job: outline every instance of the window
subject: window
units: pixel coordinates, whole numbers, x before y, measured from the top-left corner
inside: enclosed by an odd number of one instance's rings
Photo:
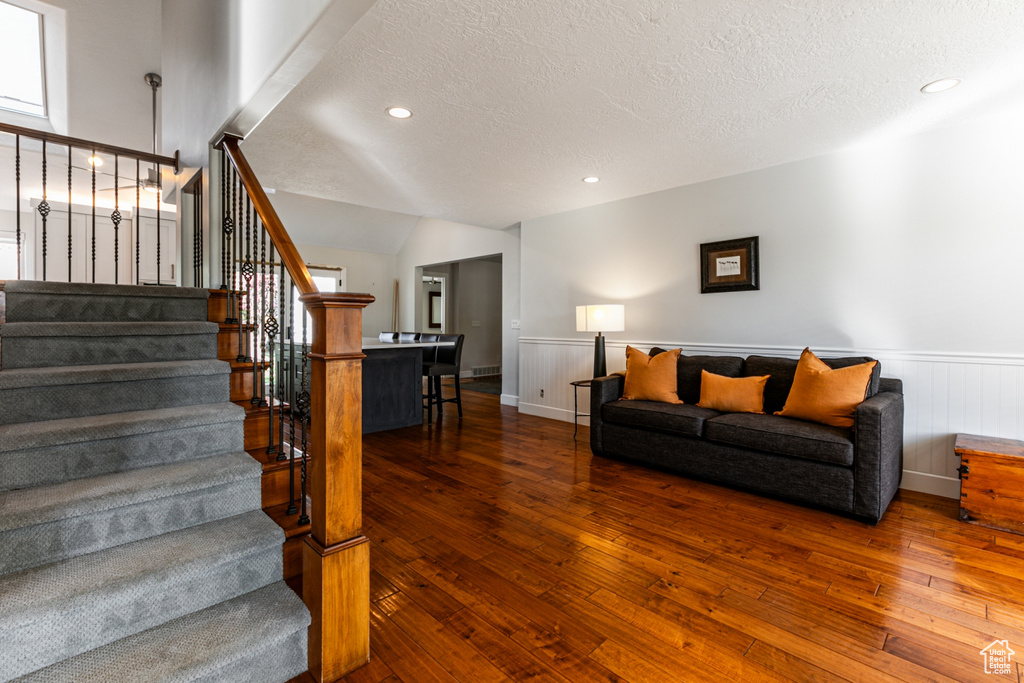
[[[67,118],[67,14],[65,10],[37,0],[0,0],[0,100],[0,122],[66,135],[68,131]]]
[[[16,242],[12,239],[7,239],[0,235],[0,280],[13,280],[18,279],[18,254]]]
[[[41,14],[8,3],[0,1],[0,62],[6,66],[0,70],[0,108],[39,117],[47,117],[45,92],[43,46],[43,23]]]
[[[299,299],[300,294],[297,288],[294,293],[293,308],[293,339],[301,341],[302,337],[302,321],[301,312],[305,311],[305,306]],[[334,276],[328,276],[312,275],[313,282],[317,287],[320,292],[331,292],[340,291],[339,285],[340,279],[336,284]],[[312,317],[306,312],[306,342],[310,343],[312,335]]]

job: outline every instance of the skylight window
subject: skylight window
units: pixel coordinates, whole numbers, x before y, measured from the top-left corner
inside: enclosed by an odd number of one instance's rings
[[[38,13],[0,1],[0,63],[5,65],[0,71],[0,108],[40,117],[46,117],[42,38],[42,17]]]

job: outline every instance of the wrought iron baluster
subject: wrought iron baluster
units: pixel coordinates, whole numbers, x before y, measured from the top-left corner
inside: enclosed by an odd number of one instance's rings
[[[157,285],[161,285],[161,215],[162,187],[161,168],[159,163],[156,167],[156,181],[157,185],[156,200],[156,269]]]
[[[289,455],[289,497],[290,501],[287,514],[296,514],[298,510],[295,505],[294,496],[295,466],[295,421],[297,414],[296,398],[294,389],[295,361],[295,342],[293,325],[294,319],[294,282],[289,282],[288,308],[289,312],[288,324],[289,354],[289,360],[287,373],[288,379],[288,398],[290,430],[288,443]]]
[[[238,355],[235,362],[244,362],[246,358],[243,339],[244,327],[248,321],[243,314],[243,306],[249,303],[242,298],[242,284],[244,279],[242,255],[243,247],[243,240],[247,241],[243,232],[244,224],[243,198],[244,188],[240,177],[236,175],[237,187],[237,222],[238,228],[236,241],[237,247],[238,280],[236,286],[238,290],[237,300],[238,304]]]
[[[72,232],[73,228],[72,219],[72,162],[72,146],[69,145],[68,150],[68,282],[72,282],[73,265],[72,264],[73,255],[72,242]]]
[[[140,192],[141,188],[140,167],[140,163],[138,159],[136,161],[136,191],[135,212],[133,218],[133,231],[135,235],[135,284],[140,284],[140,247],[141,237]]]
[[[91,171],[91,219],[92,234],[91,237],[91,282],[96,283],[96,162],[95,164],[96,154],[95,149],[92,149],[92,155],[93,163],[91,163],[92,168]]]
[[[274,394],[278,400],[278,460],[285,460],[285,404],[285,339],[290,338],[291,325],[285,309],[285,293],[287,289],[285,285],[285,262],[282,258],[280,273],[278,277],[278,288],[281,293],[281,303],[278,307],[281,317],[280,327],[283,333],[281,337],[281,343],[279,351],[278,368],[278,393]],[[293,477],[292,467],[289,466],[289,477]],[[289,485],[295,490],[295,482],[291,481]],[[289,501],[293,495],[289,493]]]
[[[266,230],[261,226],[258,215],[254,219],[254,244],[256,240],[256,232],[259,232],[261,247],[260,260],[260,276],[254,284],[253,292],[259,292],[258,301],[253,303],[253,314],[257,315],[262,332],[255,338],[253,353],[253,396],[250,403],[257,406],[267,406],[264,396],[265,390],[263,384],[264,361],[266,356],[266,326],[267,322],[266,301]],[[257,302],[259,305],[259,314],[255,311]]]
[[[115,284],[119,284],[119,226],[122,220],[122,216],[119,210],[119,156],[115,153],[114,160],[115,165],[114,170],[114,189],[115,207],[110,217],[114,227],[114,280]]]
[[[232,166],[229,170],[229,210],[231,215],[228,219],[231,225],[225,228],[228,238],[229,279],[228,300],[229,305],[227,323],[232,324],[239,324],[238,295],[236,280],[236,263],[234,253],[234,246],[237,241],[234,228],[238,226],[237,207],[235,201],[236,190],[235,185],[235,174]]]
[[[275,314],[276,299],[275,276],[273,266],[273,258],[274,246],[271,240],[270,245],[270,253],[269,276],[266,282],[269,313],[264,325],[267,341],[268,353],[265,357],[267,364],[265,372],[269,372],[269,391],[267,395],[269,411],[268,428],[268,446],[265,452],[269,455],[277,455],[279,460],[283,459],[283,453],[274,442],[275,420],[274,404],[275,400],[275,383],[279,381],[278,376],[281,368],[274,368],[275,340],[279,330],[279,324]],[[261,388],[265,386],[266,379],[261,384]]]
[[[228,285],[227,236],[232,228],[230,221],[229,210],[227,200],[227,162],[225,152],[222,147],[220,151],[221,179],[221,210],[223,214],[221,234],[221,289],[228,290]]]
[[[16,165],[15,163],[16,177],[15,210],[16,220],[16,239],[17,261],[17,273],[18,279],[21,279],[21,217],[20,194],[20,168],[21,164],[20,149],[20,134],[15,134],[16,150]]]
[[[193,286],[202,288],[203,284],[202,261],[202,254],[203,250],[202,245],[203,236],[202,223],[203,185],[202,176],[194,187],[193,198]]]
[[[310,524],[308,513],[306,499],[307,486],[308,454],[307,434],[309,430],[310,410],[311,405],[308,381],[308,366],[309,362],[307,340],[307,318],[305,306],[303,303],[299,313],[302,318],[302,348],[301,389],[296,401],[299,407],[301,419],[301,455],[300,504],[301,512],[298,520],[298,524]]]
[[[256,333],[257,328],[256,311],[256,303],[253,299],[252,283],[254,272],[254,266],[252,262],[251,245],[250,239],[252,234],[251,213],[251,201],[246,190],[244,194],[245,260],[241,267],[245,288],[245,295],[246,313],[244,321],[245,325],[245,335],[241,334],[242,327],[240,325],[240,340],[238,362],[252,363],[251,347],[252,335]]]
[[[42,218],[42,243],[41,247],[42,257],[42,279],[45,281],[47,277],[47,217],[50,213],[51,209],[47,201],[47,170],[46,141],[44,140],[42,146],[42,200],[36,208]]]

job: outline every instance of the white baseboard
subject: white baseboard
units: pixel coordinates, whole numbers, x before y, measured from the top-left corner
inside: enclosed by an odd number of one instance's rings
[[[500,405],[506,405],[515,407],[519,406],[519,397],[516,395],[504,394],[500,394]]]
[[[523,403],[519,403],[519,410],[524,413],[536,416],[572,423],[574,414],[573,411],[555,407],[537,404]],[[589,426],[589,417],[580,415],[578,424],[581,426]]]
[[[914,471],[904,470],[900,487],[906,489],[959,500],[960,496],[960,479]]]

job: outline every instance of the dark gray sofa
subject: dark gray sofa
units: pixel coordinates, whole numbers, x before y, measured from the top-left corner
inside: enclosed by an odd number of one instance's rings
[[[804,504],[834,510],[873,524],[879,521],[899,487],[903,468],[903,406],[902,381],[881,377],[878,365],[869,383],[868,396],[857,408],[853,430],[771,415],[783,407],[793,381],[797,360],[771,357],[679,356],[677,392],[684,405],[621,399],[625,377],[618,375],[594,379],[591,389],[591,447],[594,454],[657,466],[683,475],[758,492]],[[764,392],[764,415],[719,412],[698,407],[701,370],[731,377],[771,375]],[[822,359],[834,369],[873,360],[865,357]]]

